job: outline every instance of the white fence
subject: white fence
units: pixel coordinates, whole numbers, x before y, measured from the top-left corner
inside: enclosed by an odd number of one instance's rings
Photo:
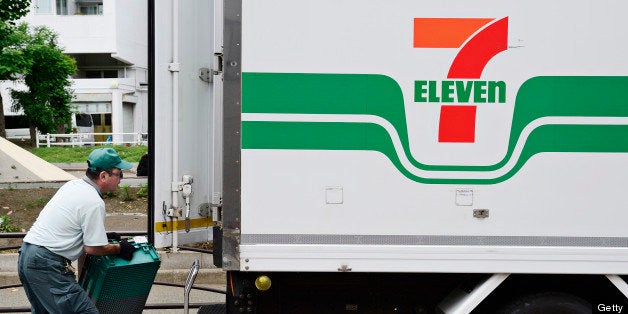
[[[55,146],[72,146],[72,147],[88,145],[102,145],[106,144],[119,145],[148,145],[148,133],[71,133],[69,134],[38,134],[36,142],[36,147],[44,146],[48,147]],[[93,136],[106,136],[107,140],[105,141],[95,141]]]

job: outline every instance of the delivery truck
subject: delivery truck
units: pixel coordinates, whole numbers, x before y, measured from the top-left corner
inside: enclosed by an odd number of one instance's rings
[[[618,312],[628,309],[628,83],[628,3],[620,0],[475,1],[371,0],[251,0],[169,1],[149,3],[151,14],[151,195],[152,229],[154,245],[177,251],[181,244],[212,240],[214,263],[226,271],[228,313],[435,313],[563,313]]]

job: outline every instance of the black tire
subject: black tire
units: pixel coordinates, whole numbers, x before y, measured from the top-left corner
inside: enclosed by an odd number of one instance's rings
[[[592,313],[592,308],[590,303],[576,296],[570,294],[558,292],[545,292],[534,294],[519,297],[504,306],[497,312],[503,314],[545,314],[547,313],[558,314],[562,313],[567,314],[585,314]]]

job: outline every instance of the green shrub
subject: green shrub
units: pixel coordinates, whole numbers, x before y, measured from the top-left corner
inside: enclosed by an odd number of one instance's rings
[[[130,185],[123,185],[119,187],[119,191],[118,197],[122,199],[124,201],[132,201],[134,198],[132,194],[131,192],[130,194]]]
[[[17,232],[21,231],[21,228],[12,224],[11,220],[7,215],[3,215],[0,219],[0,232]]]
[[[36,201],[30,201],[26,202],[25,206],[29,209],[42,209],[48,201],[47,199],[43,197],[39,197]]]
[[[141,198],[145,198],[148,197],[148,184],[142,184],[136,193],[137,196]]]

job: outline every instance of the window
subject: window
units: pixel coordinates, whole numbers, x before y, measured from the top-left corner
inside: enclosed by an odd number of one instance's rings
[[[101,72],[102,71],[85,71],[85,77],[88,78],[100,78],[102,77]]]
[[[68,13],[67,0],[56,0],[56,14],[59,15],[68,15]]]
[[[53,10],[52,4],[52,0],[36,0],[35,3],[36,13],[39,14],[49,14],[53,13],[52,8]]]
[[[103,78],[118,78],[118,71],[116,70],[104,70],[103,73]]]
[[[78,5],[79,12],[84,15],[102,15],[103,13],[103,4],[101,3],[77,3]]]
[[[85,77],[88,78],[118,78],[118,71],[116,70],[86,70],[85,73]]]
[[[92,117],[93,123],[94,125],[98,125],[98,126],[102,125],[101,119],[101,115],[99,114],[93,114]]]

